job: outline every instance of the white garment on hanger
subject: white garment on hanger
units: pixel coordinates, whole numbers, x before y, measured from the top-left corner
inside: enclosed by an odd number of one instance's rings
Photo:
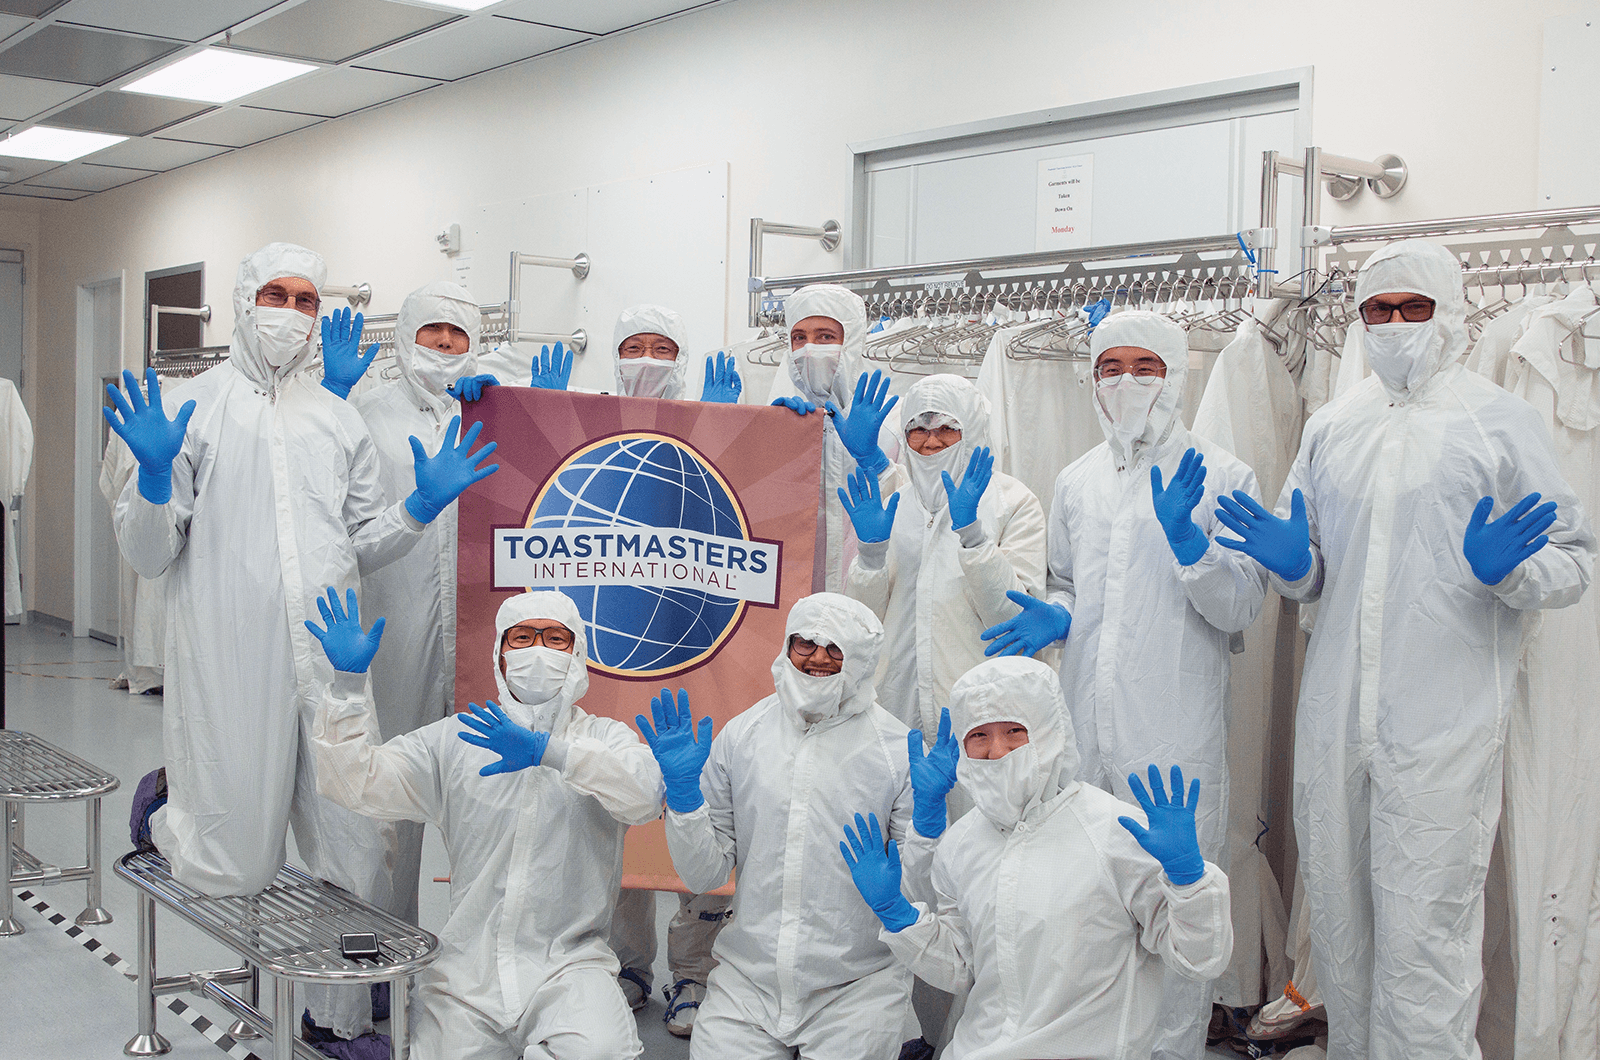
[[[34,438],[31,420],[14,383],[7,378],[0,378],[0,505],[4,505],[4,607],[6,617],[21,615],[23,608],[15,528],[11,509],[14,498],[23,495],[31,464]]]
[[[131,695],[162,686],[165,648],[165,575],[155,579],[146,579],[137,574],[119,550],[119,635],[122,642],[124,673]],[[137,463],[127,445],[112,431],[109,436],[101,467],[98,489],[113,510],[127,482],[137,469]],[[163,379],[163,389],[180,381]]]

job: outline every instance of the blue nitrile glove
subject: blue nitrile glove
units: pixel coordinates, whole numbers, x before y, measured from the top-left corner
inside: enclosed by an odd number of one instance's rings
[[[1208,549],[1209,541],[1192,519],[1192,512],[1203,497],[1206,472],[1202,455],[1190,447],[1183,457],[1170,485],[1164,488],[1161,470],[1158,465],[1151,466],[1151,486],[1154,511],[1166,535],[1173,553],[1181,565],[1189,566],[1199,561]]]
[[[660,695],[650,700],[654,725],[642,715],[636,716],[636,724],[660,767],[665,785],[666,805],[676,813],[691,813],[705,803],[700,787],[701,774],[711,751],[713,722],[709,715],[695,724],[686,690],[680,689],[675,707],[670,689],[662,689]]]
[[[949,709],[945,707],[941,712],[937,738],[932,748],[925,755],[923,734],[920,729],[912,729],[908,734],[908,754],[914,799],[913,824],[917,832],[927,838],[938,838],[948,824],[946,798],[956,782],[959,747],[952,734]]]
[[[1087,319],[1090,334],[1094,329],[1110,312],[1112,307],[1109,300],[1102,298],[1083,307],[1078,312]]]
[[[725,403],[738,403],[742,390],[742,380],[737,370],[735,356],[719,351],[715,356],[707,355],[705,376],[701,400],[706,402]]]
[[[457,713],[457,718],[473,732],[457,731],[461,740],[501,755],[500,759],[479,769],[480,776],[511,773],[539,765],[552,735],[548,732],[530,730],[510,720],[493,700],[486,700],[485,709],[469,702],[469,712]]]
[[[985,656],[1018,654],[1031,655],[1068,635],[1072,621],[1070,613],[1063,606],[1038,600],[1018,590],[1009,590],[1006,597],[1023,608],[1019,614],[982,632],[979,638],[994,641],[985,648]]]
[[[429,458],[420,440],[413,436],[409,437],[414,457],[416,488],[405,502],[406,509],[418,522],[430,523],[468,488],[498,470],[498,463],[480,469],[477,465],[497,448],[497,443],[491,442],[475,452],[470,450],[482,427],[481,421],[473,424],[456,445],[456,435],[460,425],[460,416],[455,416],[447,428],[439,454]]]
[[[446,389],[447,393],[454,399],[464,402],[475,402],[481,398],[483,390],[489,387],[500,385],[497,377],[492,374],[481,374],[472,376],[463,377]]]
[[[1497,521],[1487,521],[1494,504],[1493,497],[1483,497],[1476,506],[1465,531],[1463,552],[1477,578],[1487,586],[1497,585],[1519,565],[1545,546],[1549,539],[1544,533],[1555,521],[1557,504],[1551,501],[1537,506],[1541,495],[1535,491],[1518,502]]]
[[[876,475],[859,467],[847,476],[848,496],[844,488],[836,489],[842,504],[853,525],[858,540],[864,543],[887,541],[890,537],[899,499],[898,492],[892,494],[886,507],[882,503],[880,489]]]
[[[1278,518],[1243,491],[1235,490],[1232,497],[1219,496],[1216,516],[1221,523],[1239,535],[1243,540],[1218,536],[1215,543],[1250,555],[1263,567],[1288,582],[1295,582],[1306,576],[1313,564],[1308,523],[1302,491],[1295,489],[1291,499],[1291,517],[1287,520]]]
[[[380,616],[369,631],[362,631],[357,596],[354,589],[347,589],[348,613],[340,604],[336,588],[328,587],[326,599],[319,597],[317,601],[326,629],[308,620],[304,625],[317,638],[334,669],[346,673],[365,673],[378,650],[386,620]]]
[[[978,505],[991,479],[994,462],[988,447],[979,447],[973,453],[959,486],[955,484],[947,471],[940,471],[945,491],[953,530],[959,530],[976,521],[978,514]]]
[[[785,407],[799,415],[804,416],[816,411],[816,405],[798,396],[775,398],[770,405]]]
[[[532,360],[530,388],[567,391],[572,369],[572,351],[564,351],[562,343],[556,342],[553,353],[549,346],[542,347],[540,356]]]
[[[359,313],[352,314],[351,308],[346,307],[321,318],[322,355],[324,375],[323,386],[342,399],[346,399],[354,385],[360,380],[376,356],[379,349],[378,343],[371,344],[364,353],[360,349],[360,341],[363,329],[363,316]]]
[[[858,891],[888,931],[897,932],[915,923],[918,918],[918,912],[900,891],[901,871],[897,842],[890,840],[886,846],[876,814],[871,814],[865,821],[858,812],[855,816],[855,831],[846,823],[844,831],[847,842],[841,842],[840,848]]]
[[[1152,763],[1148,768],[1154,803],[1137,775],[1130,773],[1128,780],[1133,793],[1146,815],[1149,827],[1141,827],[1133,818],[1122,816],[1117,819],[1134,837],[1143,849],[1161,863],[1170,881],[1180,886],[1195,882],[1204,875],[1205,869],[1197,838],[1196,812],[1200,783],[1196,778],[1190,786],[1187,806],[1184,801],[1184,783],[1180,766],[1174,765],[1171,770],[1172,795],[1170,803],[1158,767]]]
[[[153,367],[146,371],[147,403],[131,370],[123,372],[126,397],[112,384],[107,384],[107,392],[114,406],[103,406],[102,411],[110,427],[129,447],[138,463],[138,491],[148,502],[165,505],[171,498],[171,469],[173,461],[181,449],[187,426],[196,406],[194,400],[186,401],[174,419],[167,419],[162,406],[159,381]]]
[[[859,465],[875,475],[887,469],[889,462],[878,443],[879,432],[889,412],[899,399],[889,396],[890,379],[880,370],[874,370],[870,378],[864,371],[858,379],[852,404],[848,415],[842,413],[831,400],[825,402],[826,412],[835,418],[835,428],[843,445]]]

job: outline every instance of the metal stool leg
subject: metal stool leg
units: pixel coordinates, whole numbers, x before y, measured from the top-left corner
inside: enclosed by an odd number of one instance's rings
[[[246,1021],[240,1019],[233,1022],[228,1028],[227,1033],[236,1041],[254,1040],[261,1037],[260,1033]],[[251,964],[251,973],[247,998],[248,1004],[257,1011],[261,1011],[260,996],[260,981],[261,973],[258,966]]]
[[[155,908],[154,899],[140,892],[137,897],[138,959],[138,981],[136,992],[139,1033],[124,1046],[124,1053],[131,1056],[155,1056],[169,1052],[172,1044],[156,1030],[156,998],[153,990],[156,974]]]
[[[411,976],[403,976],[390,981],[390,1016],[391,1060],[408,1060],[410,1031],[408,1005]]]
[[[20,935],[25,931],[24,925],[13,916],[13,843],[20,845],[21,820],[13,821],[14,802],[6,801],[0,804],[0,823],[3,827],[3,832],[0,836],[0,937]]]
[[[101,835],[101,799],[97,797],[88,800],[86,812],[86,865],[89,869],[86,907],[74,920],[80,926],[102,925],[112,922],[112,915],[102,906]]]
[[[272,1034],[273,1060],[294,1060],[294,1045],[299,1025],[294,1013],[293,981],[285,977],[274,976],[275,996]]]

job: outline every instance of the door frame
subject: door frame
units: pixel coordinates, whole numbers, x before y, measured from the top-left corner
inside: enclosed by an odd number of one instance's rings
[[[74,546],[73,637],[89,637],[89,617],[91,609],[91,540],[90,531],[93,493],[98,487],[98,475],[102,454],[98,449],[100,415],[97,411],[103,401],[97,399],[101,381],[94,364],[94,291],[114,283],[119,285],[116,340],[119,364],[126,368],[126,348],[125,339],[127,292],[126,270],[117,270],[79,282],[76,287],[76,378],[74,412],[75,451],[74,468]]]

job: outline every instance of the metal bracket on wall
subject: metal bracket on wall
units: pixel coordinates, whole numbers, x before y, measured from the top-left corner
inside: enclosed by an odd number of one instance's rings
[[[358,309],[363,306],[370,304],[372,296],[371,284],[361,283],[353,286],[324,286],[319,293],[325,296],[344,297],[353,309]]]
[[[758,328],[763,315],[763,301],[761,293],[763,289],[763,241],[766,234],[817,239],[825,251],[832,253],[841,246],[842,228],[836,220],[826,220],[821,227],[798,226],[765,221],[761,218],[752,218],[750,232],[750,269],[748,282],[750,291],[749,326]]]
[[[197,317],[203,322],[209,322],[212,314],[211,307],[207,304],[197,308],[191,307],[166,306],[151,304],[149,308],[149,359],[146,363],[151,363],[159,352],[158,337],[160,316],[167,315]]]
[[[582,328],[568,335],[549,333],[522,332],[519,327],[521,314],[521,273],[524,266],[533,266],[568,269],[578,281],[584,280],[590,273],[592,262],[587,253],[581,252],[570,258],[560,258],[513,251],[510,254],[507,311],[507,332],[509,341],[560,341],[568,343],[575,353],[583,354],[587,344],[587,334]]]

